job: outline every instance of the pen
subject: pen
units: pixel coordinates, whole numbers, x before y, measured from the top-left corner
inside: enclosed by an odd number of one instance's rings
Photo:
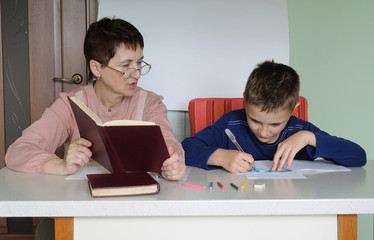
[[[241,186],[242,190],[247,184],[247,181],[245,181]]]
[[[217,182],[217,183],[222,190],[224,190],[224,186],[219,182]]]
[[[235,190],[239,191],[241,189],[239,187],[232,183],[230,184]]]
[[[236,139],[233,133],[227,128],[226,127],[225,132],[226,134],[234,144],[236,146],[239,151],[244,152],[244,151],[236,140]],[[255,165],[254,164],[252,168],[255,172],[256,170]]]
[[[205,186],[203,186],[187,183],[182,183],[187,187],[188,187],[200,189],[205,189]]]
[[[210,187],[209,185],[210,189],[211,191],[213,187],[213,182],[210,182]]]

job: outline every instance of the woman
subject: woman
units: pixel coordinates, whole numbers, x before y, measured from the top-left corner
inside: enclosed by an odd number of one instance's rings
[[[17,171],[32,173],[67,175],[75,173],[79,168],[87,164],[92,154],[89,148],[92,144],[87,140],[79,137],[79,132],[67,96],[76,96],[98,115],[103,122],[121,119],[152,121],[160,125],[164,137],[171,157],[164,161],[162,168],[162,176],[169,180],[178,180],[182,178],[185,172],[184,150],[176,139],[166,115],[168,111],[162,101],[162,97],[136,86],[141,75],[149,73],[150,65],[143,60],[143,52],[144,44],[142,35],[134,26],[124,20],[104,18],[90,26],[86,35],[84,45],[84,53],[89,67],[91,84],[80,88],[68,93],[62,93],[53,105],[44,112],[42,117],[25,130],[20,138],[15,141],[8,149],[5,159],[7,167]],[[67,141],[70,143],[63,160],[54,154],[57,148]]]

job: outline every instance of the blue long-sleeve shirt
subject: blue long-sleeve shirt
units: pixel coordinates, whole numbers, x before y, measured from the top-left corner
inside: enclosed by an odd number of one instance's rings
[[[232,149],[237,150],[236,146],[230,140],[225,133],[226,128],[230,129],[245,152],[251,154],[255,160],[272,160],[276,151],[278,144],[294,134],[302,130],[312,131],[316,137],[316,147],[307,146],[302,149],[296,154],[295,159],[302,160],[313,160],[319,157],[329,160],[341,165],[349,167],[359,167],[366,164],[366,154],[363,148],[356,144],[348,140],[330,135],[308,122],[295,117],[291,116],[285,127],[281,132],[277,140],[271,144],[261,143],[255,136],[250,129],[247,123],[245,110],[241,109],[226,113],[212,125],[202,130],[193,136],[185,139],[182,143],[185,153],[186,165],[207,169],[215,169],[219,167],[215,166],[209,166],[207,162],[212,153],[219,148],[224,149]]]

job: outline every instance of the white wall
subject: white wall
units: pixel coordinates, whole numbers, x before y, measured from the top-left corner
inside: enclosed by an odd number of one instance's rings
[[[180,0],[133,1],[106,0],[99,3],[99,19],[103,17],[116,17],[124,19],[133,24],[143,34],[145,41],[144,53],[146,61],[152,65],[152,71],[140,80],[139,86],[157,93],[165,98],[164,102],[169,110],[187,110],[188,101],[197,97],[241,97],[248,76],[257,63],[270,59],[287,64],[289,63],[289,41],[287,4],[286,0],[237,0],[233,1],[223,0],[186,1]]]

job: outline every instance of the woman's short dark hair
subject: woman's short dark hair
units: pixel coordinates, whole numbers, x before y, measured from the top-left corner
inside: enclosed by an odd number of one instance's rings
[[[91,24],[86,34],[84,44],[84,53],[86,60],[87,66],[89,67],[89,62],[91,60],[95,60],[102,64],[107,65],[112,57],[113,58],[116,52],[118,47],[123,43],[125,46],[134,50],[138,47],[144,48],[144,42],[143,37],[139,31],[130,23],[124,20],[115,18],[111,19],[107,18],[103,18],[103,19]],[[93,79],[93,74],[89,68],[89,81]]]

